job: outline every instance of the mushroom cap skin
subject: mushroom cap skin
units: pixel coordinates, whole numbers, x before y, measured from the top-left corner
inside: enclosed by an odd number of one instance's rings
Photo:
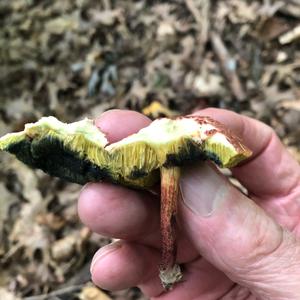
[[[53,176],[59,177],[68,181],[81,184],[106,180],[138,188],[149,188],[159,181],[159,168],[164,167],[180,166],[191,161],[209,159],[221,167],[232,167],[252,155],[251,151],[243,145],[239,138],[218,122],[208,117],[191,116],[157,119],[148,126],[133,134],[115,143],[109,144],[105,135],[95,125],[93,120],[87,119],[68,124],[62,122],[51,116],[41,118],[38,122],[26,124],[24,130],[20,132],[7,134],[0,139],[0,149],[12,153],[21,161],[34,168],[38,168]]]

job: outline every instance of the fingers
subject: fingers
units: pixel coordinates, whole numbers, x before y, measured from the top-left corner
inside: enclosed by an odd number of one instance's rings
[[[150,296],[157,295],[164,291],[159,281],[158,270],[158,265],[160,257],[159,251],[140,245],[120,241],[101,248],[95,255],[91,267],[92,280],[97,285],[108,290],[119,290],[131,287],[145,284],[147,282],[145,289]]]
[[[296,185],[300,183],[300,169],[299,164],[295,161],[284,147],[272,129],[268,126],[256,120],[235,113],[227,110],[209,108],[196,113],[204,116],[209,116],[221,122],[242,138],[242,140],[253,152],[253,156],[244,164],[233,169],[234,176],[242,182],[251,194],[261,197],[274,196],[280,196],[285,195],[293,189]],[[263,179],[263,185],[261,180],[257,179]]]
[[[91,268],[93,282],[102,288],[110,290],[118,290],[128,288],[134,286],[138,286],[147,297],[156,297],[151,299],[170,300],[195,299],[201,296],[206,299],[217,299],[232,287],[232,282],[219,271],[211,266],[208,262],[203,259],[198,259],[184,266],[185,276],[183,281],[177,284],[174,289],[165,293],[158,276],[158,266],[160,259],[160,255],[157,250],[137,244],[120,241],[101,248],[94,257]]]
[[[108,183],[92,183],[85,186],[79,197],[78,208],[79,216],[83,223],[89,227],[93,231],[106,236],[130,240],[135,240],[159,247],[160,243],[159,228],[159,201],[153,195],[149,195],[145,192],[139,192],[120,186],[115,185]]]
[[[150,195],[145,192],[132,190],[125,187],[115,185],[107,183],[92,183],[85,186],[81,192],[78,203],[78,210],[79,216],[83,223],[96,233],[107,236],[133,241],[159,249],[161,245],[160,228],[159,202],[154,195]],[[190,243],[180,229],[178,229],[178,248],[177,258],[179,263],[185,262],[194,259],[198,254],[194,247]]]
[[[116,142],[126,137],[131,134],[138,132],[142,128],[147,126],[152,122],[149,118],[137,112],[133,111],[125,110],[120,110],[116,109],[114,110],[110,110],[103,113],[100,117],[95,120],[95,125],[101,129],[101,131],[105,133],[110,143]]]
[[[184,169],[181,182],[181,187],[183,202],[181,202],[179,212],[181,221],[189,237],[202,255],[234,281],[248,288],[256,295],[264,299],[296,299],[300,297],[299,281],[300,277],[300,243],[292,237],[290,233],[286,232],[268,216],[252,201],[238,191],[220,174],[206,164],[202,164],[185,170]]]

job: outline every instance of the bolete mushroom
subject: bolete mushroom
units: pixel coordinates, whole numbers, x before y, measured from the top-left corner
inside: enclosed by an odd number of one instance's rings
[[[116,143],[109,144],[105,135],[95,125],[93,120],[85,119],[81,121],[69,124],[62,123],[54,117],[44,117],[35,123],[26,124],[24,131],[7,134],[0,139],[0,150],[4,150],[16,155],[18,159],[32,167],[41,169],[50,175],[59,177],[68,181],[82,184],[104,180],[136,188],[149,189],[160,180],[161,184],[161,218],[162,258],[160,266],[160,278],[164,287],[169,289],[183,277],[180,268],[176,263],[175,229],[174,229],[177,204],[179,193],[180,167],[190,161],[208,159],[213,161],[221,167],[232,167],[251,155],[251,151],[233,134],[222,125],[208,117],[191,116],[173,118],[164,118],[153,121],[150,125]]]

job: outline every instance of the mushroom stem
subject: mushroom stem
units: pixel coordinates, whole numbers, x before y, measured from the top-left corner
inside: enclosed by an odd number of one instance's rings
[[[160,277],[163,287],[168,290],[172,288],[173,284],[177,282],[182,278],[182,274],[179,265],[176,264],[176,237],[175,226],[176,220],[177,204],[179,193],[179,189],[180,167],[163,167],[160,169],[161,175],[161,225],[162,247],[162,260],[160,266]]]

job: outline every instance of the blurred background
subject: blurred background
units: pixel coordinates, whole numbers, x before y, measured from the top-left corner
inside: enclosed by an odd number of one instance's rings
[[[86,117],[95,118],[108,109],[116,108],[137,110],[152,118],[187,114],[206,107],[217,107],[229,109],[261,120],[272,126],[293,155],[300,160],[300,0],[271,1],[217,0],[132,1],[94,0],[0,0],[0,135],[13,131],[22,130],[25,123],[36,121],[43,116],[53,115],[63,121],[72,122]],[[145,299],[136,288],[112,293],[98,289],[90,283],[89,265],[93,254],[99,246],[109,243],[109,239],[92,233],[80,223],[76,210],[76,203],[81,186],[49,177],[40,171],[30,169],[9,155],[0,153],[0,300],[25,299],[29,300],[58,299],[102,300],[113,299]]]

